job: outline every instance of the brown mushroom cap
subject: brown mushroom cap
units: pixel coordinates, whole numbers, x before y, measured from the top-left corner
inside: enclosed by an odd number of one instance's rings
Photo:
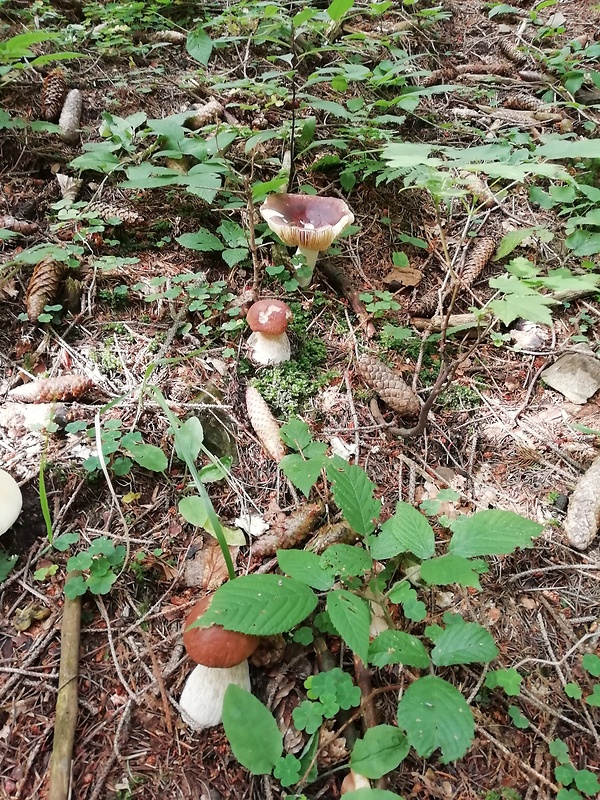
[[[254,303],[250,308],[247,314],[246,319],[249,326],[253,331],[271,335],[279,335],[285,332],[289,321],[292,319],[292,313],[290,309],[284,302],[272,299],[268,300],[264,299]]]
[[[206,667],[227,669],[238,665],[250,656],[258,646],[260,637],[227,630],[219,625],[212,625],[206,628],[197,627],[189,629],[190,625],[203,615],[210,605],[212,597],[204,597],[194,605],[186,618],[183,639],[185,648],[187,653],[193,661]]]
[[[276,193],[268,196],[259,211],[270,227],[286,245],[302,247],[315,251],[327,249],[346,227],[354,221],[354,216],[345,201],[339,198],[325,197],[297,194]]]

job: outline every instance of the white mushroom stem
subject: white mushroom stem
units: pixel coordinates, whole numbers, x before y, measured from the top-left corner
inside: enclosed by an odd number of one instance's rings
[[[252,360],[261,365],[274,365],[290,360],[291,352],[290,343],[286,333],[276,334],[266,334],[255,330],[248,339],[248,346]]]
[[[22,506],[22,493],[17,483],[8,472],[0,469],[0,535],[6,532],[15,523],[21,512]]]
[[[228,686],[234,684],[250,692],[250,683],[248,661],[244,660],[241,664],[228,669],[210,668],[200,665],[196,666],[186,681],[180,700],[180,706],[184,722],[194,730],[201,730],[221,724],[222,720],[224,695]]]
[[[296,252],[296,255],[302,255],[306,261],[307,266],[310,268],[310,276],[307,278],[298,277],[297,279],[300,287],[304,288],[310,285],[312,278],[315,265],[320,251],[316,250],[311,250],[303,246],[299,246]]]

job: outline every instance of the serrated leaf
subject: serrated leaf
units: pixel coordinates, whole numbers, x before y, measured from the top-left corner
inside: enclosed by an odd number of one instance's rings
[[[427,560],[421,564],[420,573],[422,580],[431,585],[444,585],[454,583],[467,587],[473,587],[480,590],[479,575],[488,571],[488,565],[482,560],[473,561],[451,553],[440,557]]]
[[[236,759],[254,775],[269,774],[280,759],[283,747],[283,739],[273,715],[253,694],[232,683],[226,690],[223,703],[223,723],[226,734]]]
[[[366,664],[368,660],[370,613],[368,605],[364,600],[345,590],[336,590],[328,593],[327,597],[326,608],[332,624],[351,650]]]
[[[406,731],[409,742],[421,757],[429,757],[438,747],[442,753],[441,763],[447,763],[462,757],[467,751],[474,737],[474,721],[472,712],[461,693],[453,686],[446,681],[435,676],[425,676],[412,683],[405,691],[398,708],[398,725]]]
[[[466,558],[488,555],[502,555],[512,553],[517,547],[528,548],[533,546],[532,539],[540,535],[544,526],[534,522],[513,512],[493,509],[478,512],[471,516],[462,515],[452,522],[451,526],[453,533],[449,546],[449,552]]]
[[[404,502],[397,502],[395,514],[381,526],[381,533],[371,541],[370,549],[374,559],[386,559],[405,552],[410,552],[421,559],[431,558],[435,551],[435,538],[433,530],[424,516],[409,504]]]
[[[325,591],[331,588],[335,579],[333,571],[322,566],[320,556],[309,551],[289,550],[277,550],[277,557],[280,568],[287,575],[319,591]]]
[[[214,623],[222,625],[227,629],[260,636],[268,636],[286,632],[301,622],[313,611],[317,604],[317,597],[309,587],[291,578],[274,575],[254,575],[241,576],[221,586],[214,595],[210,607],[202,616],[203,627]]]
[[[345,544],[330,545],[320,557],[320,562],[323,568],[327,569],[331,569],[333,573],[339,575],[342,579],[346,579],[350,577],[360,577],[373,568],[373,559],[367,552],[359,547]]]
[[[280,431],[281,438],[287,446],[296,451],[303,451],[306,446],[312,441],[312,435],[307,424],[298,418],[291,418],[285,425],[281,426]]]
[[[221,251],[225,248],[223,242],[216,236],[204,228],[200,228],[197,232],[193,233],[183,234],[175,239],[182,246],[198,251],[203,252]]]
[[[186,48],[189,55],[200,63],[206,66],[208,64],[213,47],[212,41],[201,25],[196,28],[188,32],[187,39]]]
[[[515,668],[508,668],[506,669],[499,669],[491,671],[486,675],[485,684],[486,688],[493,689],[499,687],[503,689],[508,696],[519,696],[522,678]]]
[[[533,322],[550,325],[552,321],[552,315],[548,309],[557,303],[550,297],[534,292],[526,295],[508,294],[503,298],[491,301],[487,307],[507,326],[516,319],[521,318]]]
[[[369,645],[369,663],[380,668],[387,665],[397,663],[421,669],[429,667],[430,659],[426,649],[419,638],[405,632],[393,630],[388,630],[380,633]]]
[[[333,485],[333,491],[335,502],[343,513],[345,519],[354,531],[363,535],[367,535],[373,532],[375,528],[373,520],[378,518],[381,510],[381,501],[373,497],[375,485],[368,477],[365,471],[356,465],[351,465],[338,458],[330,461],[327,466],[327,474]]]
[[[447,666],[459,664],[480,663],[488,663],[498,656],[498,650],[492,636],[487,629],[477,623],[465,622],[460,616],[455,616],[444,630],[436,626],[429,626],[425,631],[427,636],[435,642],[435,646],[431,654],[432,661],[437,666]]]
[[[352,751],[350,765],[354,771],[370,779],[378,779],[398,766],[408,754],[410,747],[407,737],[399,728],[386,724],[382,724],[368,729],[363,738],[356,741]]]
[[[285,455],[281,460],[280,466],[285,475],[292,483],[297,488],[308,498],[311,489],[318,479],[325,462],[324,457],[318,458],[304,459],[301,454],[296,453]]]

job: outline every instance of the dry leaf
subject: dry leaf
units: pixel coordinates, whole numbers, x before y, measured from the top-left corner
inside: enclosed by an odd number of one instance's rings
[[[418,285],[422,279],[422,272],[415,268],[407,267],[402,269],[394,268],[383,278],[383,283],[392,291],[396,291],[402,287]]]

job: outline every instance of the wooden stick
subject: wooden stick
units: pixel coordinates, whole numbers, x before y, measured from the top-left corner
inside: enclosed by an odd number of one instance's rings
[[[50,783],[48,800],[68,800],[70,795],[71,767],[72,754],[78,713],[78,675],[81,615],[81,596],[73,599],[65,598],[61,632],[61,653],[59,675],[59,685],[56,706],[56,714],[52,752],[50,766]],[[67,574],[67,580],[82,574],[75,571]]]

